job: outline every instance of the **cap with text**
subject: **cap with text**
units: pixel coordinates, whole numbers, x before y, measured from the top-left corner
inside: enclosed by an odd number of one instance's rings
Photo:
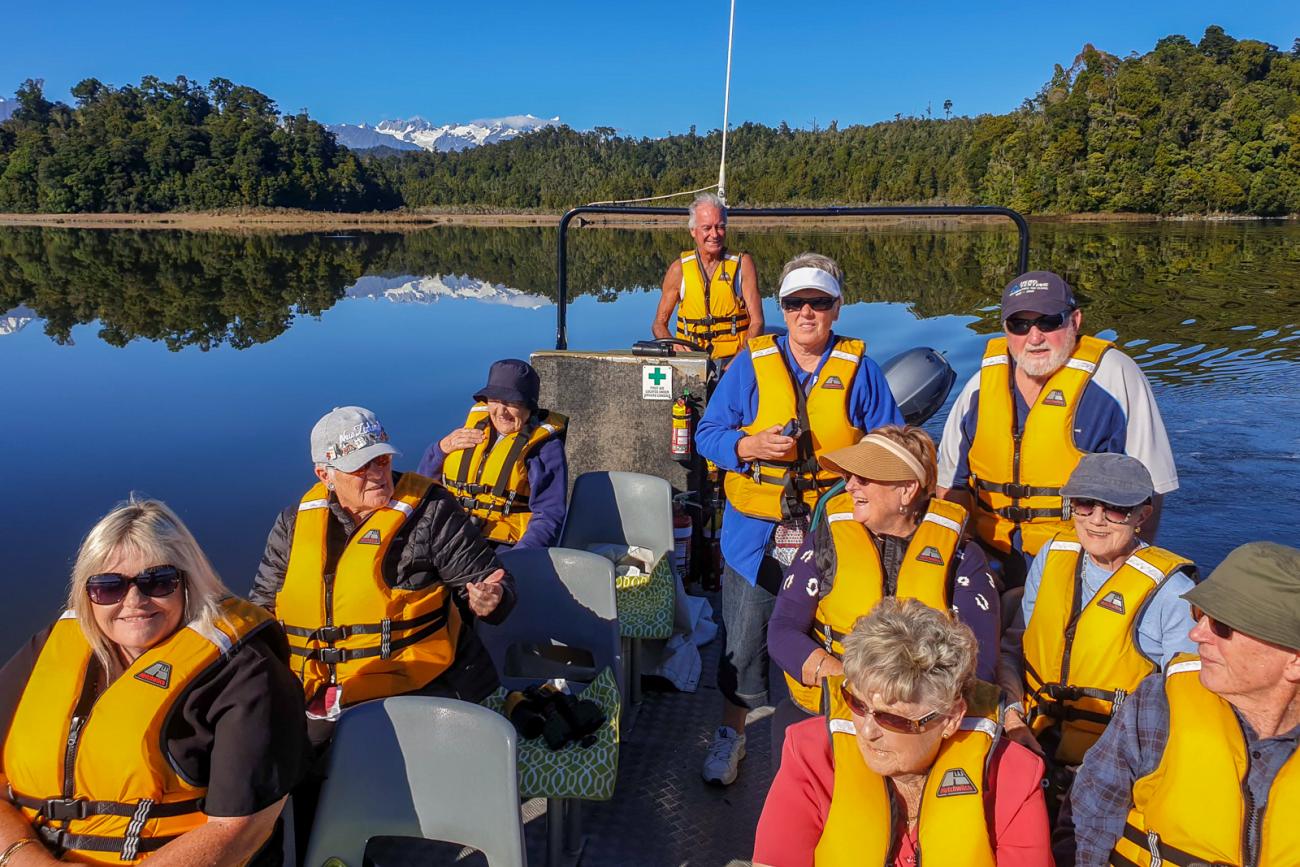
[[[382,425],[370,410],[355,406],[335,407],[316,423],[311,432],[311,455],[314,463],[328,465],[350,474],[380,456],[401,454],[388,442],[389,437]]]
[[[1005,320],[1015,313],[1036,313],[1042,315],[1052,315],[1076,308],[1078,305],[1071,286],[1059,275],[1046,271],[1031,271],[1018,277],[1006,286],[1001,297],[1001,319]]]

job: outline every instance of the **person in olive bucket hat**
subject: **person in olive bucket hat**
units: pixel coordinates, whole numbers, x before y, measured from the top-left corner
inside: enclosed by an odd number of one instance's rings
[[[1182,595],[1190,603],[1195,624],[1189,635],[1198,643],[1198,655],[1179,656],[1162,675],[1153,675],[1132,695],[1085,760],[1071,795],[1078,865],[1169,863],[1295,864],[1300,847],[1300,759],[1295,758],[1300,731],[1300,550],[1274,542],[1251,542],[1232,551],[1207,580]]]
[[[418,467],[421,474],[439,479],[471,516],[485,538],[497,548],[555,547],[566,515],[567,469],[564,440],[568,419],[558,413],[539,408],[540,378],[533,367],[521,359],[504,359],[492,363],[486,385],[473,394],[474,402],[463,425],[429,446]]]

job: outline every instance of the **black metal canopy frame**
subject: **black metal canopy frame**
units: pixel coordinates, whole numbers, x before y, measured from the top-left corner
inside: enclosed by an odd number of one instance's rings
[[[1017,275],[1028,271],[1029,243],[1029,227],[1023,215],[1009,208],[986,206],[878,206],[874,207],[772,208],[728,208],[728,217],[835,217],[890,216],[928,217],[939,216],[964,216],[1005,217],[1016,225],[1018,233]],[[603,205],[589,205],[571,209],[560,219],[557,244],[557,275],[556,350],[567,350],[567,233],[570,221],[584,214],[612,214],[668,216],[688,216],[686,207],[646,207]]]

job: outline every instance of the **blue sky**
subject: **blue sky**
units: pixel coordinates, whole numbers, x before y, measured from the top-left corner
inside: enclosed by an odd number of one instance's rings
[[[419,114],[438,123],[520,113],[559,117],[577,129],[606,124],[639,136],[721,126],[728,0],[637,2],[443,2],[364,4],[335,2],[88,3],[56,2],[11,4],[0,16],[0,95],[10,96],[25,77],[45,78],[48,96],[63,100],[74,83],[91,75],[111,84],[137,82],[145,73],[203,81],[218,75],[265,91],[285,112],[304,108],[323,122],[360,122]],[[959,115],[1007,111],[1038,90],[1057,62],[1068,65],[1085,41],[1118,55],[1148,51],[1162,36],[1180,32],[1195,40],[1215,22],[1237,37],[1262,39],[1288,49],[1300,32],[1300,2],[1081,2],[1072,4],[937,2],[888,4],[738,0],[731,122],[854,124],[925,112],[928,102],[938,117],[947,98]]]

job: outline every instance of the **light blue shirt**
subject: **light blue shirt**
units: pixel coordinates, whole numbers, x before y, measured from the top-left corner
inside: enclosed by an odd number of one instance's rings
[[[1139,617],[1137,625],[1138,646],[1142,653],[1160,665],[1162,671],[1176,653],[1197,652],[1197,644],[1188,637],[1193,625],[1188,602],[1179,597],[1196,585],[1186,571],[1179,571],[1169,577],[1155,592],[1146,608]],[[1050,545],[1043,545],[1028,570],[1021,606],[1022,624],[1028,624],[1032,616]],[[1084,564],[1082,575],[1083,586],[1081,597],[1084,606],[1090,604],[1113,573],[1106,571],[1095,564],[1089,555],[1083,552]]]

